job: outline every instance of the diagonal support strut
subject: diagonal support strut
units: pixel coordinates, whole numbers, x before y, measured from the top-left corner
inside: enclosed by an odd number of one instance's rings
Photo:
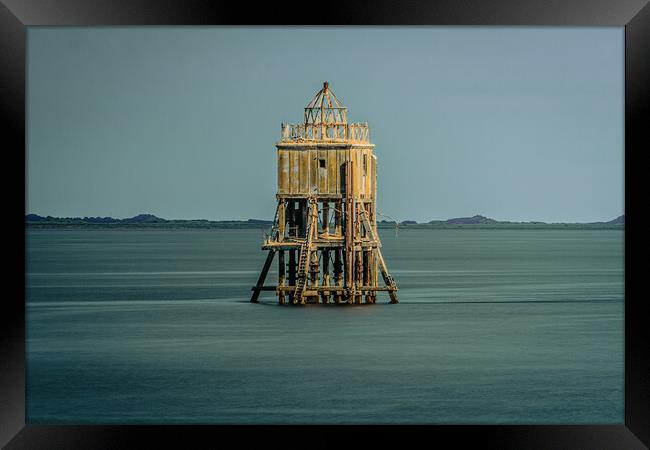
[[[264,284],[265,279],[275,255],[275,250],[271,249],[268,254],[262,270],[259,277],[256,285],[253,289],[253,292],[250,301],[252,303],[258,303],[258,298]]]

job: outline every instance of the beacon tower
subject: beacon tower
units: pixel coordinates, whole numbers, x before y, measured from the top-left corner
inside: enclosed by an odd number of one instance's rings
[[[377,162],[367,123],[347,123],[347,110],[325,81],[323,86],[304,109],[304,122],[297,124],[282,124],[280,141],[276,143],[278,172],[277,207],[270,234],[265,238],[262,247],[268,253],[257,283],[252,289],[251,303],[257,302],[260,291],[275,291],[280,304],[333,303],[375,303],[378,291],[388,291],[391,303],[398,303],[396,283],[389,273],[381,252],[381,245],[376,224]],[[266,276],[276,254],[278,258],[278,278],[276,286],[264,286]]]

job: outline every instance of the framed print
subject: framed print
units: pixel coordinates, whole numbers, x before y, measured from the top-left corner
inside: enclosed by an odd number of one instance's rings
[[[638,286],[642,236],[635,208],[648,104],[650,8],[645,0],[617,2],[448,1],[262,5],[193,2],[6,1],[0,6],[1,90],[11,205],[9,283],[3,315],[1,443],[9,448],[108,448],[208,442],[300,439],[332,443],[355,437],[446,439],[493,448],[646,448],[650,443],[648,349],[645,300]]]

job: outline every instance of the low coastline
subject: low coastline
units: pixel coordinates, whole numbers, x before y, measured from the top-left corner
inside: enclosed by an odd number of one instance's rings
[[[251,229],[270,230],[273,221],[256,219],[240,220],[213,221],[205,219],[165,219],[149,214],[141,214],[130,218],[120,219],[115,219],[111,217],[71,217],[63,218],[49,216],[45,217],[34,214],[27,214],[25,218],[26,228],[31,229],[176,229]],[[479,215],[471,217],[456,218],[445,220],[435,220],[424,223],[419,223],[409,220],[400,222],[392,221],[378,221],[376,226],[380,229],[532,229],[551,229],[624,230],[625,225],[624,215],[608,222],[569,223],[521,222],[499,221]]]

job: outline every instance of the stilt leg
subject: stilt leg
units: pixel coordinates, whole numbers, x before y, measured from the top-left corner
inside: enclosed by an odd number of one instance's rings
[[[289,250],[289,286],[296,286],[296,250]],[[295,295],[293,291],[289,291],[289,300],[292,305],[296,303]]]
[[[343,286],[343,274],[341,258],[341,250],[342,249],[338,248],[334,250],[335,259],[334,257],[334,267],[335,285],[339,288]],[[335,301],[338,305],[342,302],[342,298],[341,291],[337,290],[335,294]]]
[[[330,286],[329,263],[329,254],[330,254],[329,250],[322,250],[322,262],[323,278],[322,282],[323,286]],[[326,304],[330,301],[330,291],[323,291],[322,296],[322,302]]]
[[[278,252],[278,285],[282,287],[285,285],[285,254],[286,253],[282,250]],[[281,290],[278,293],[278,303],[282,305],[285,303],[285,291]]]
[[[386,265],[380,250],[377,248],[377,253],[379,264],[383,279],[387,286],[394,288],[396,288],[395,282],[388,272]],[[389,290],[389,296],[392,304],[399,303],[397,296],[394,290]]]
[[[257,303],[258,301],[259,294],[264,283],[267,274],[270,267],[275,254],[275,250],[269,250],[268,254],[261,273],[258,279],[256,286],[253,290],[253,293],[250,300],[251,303]]]

